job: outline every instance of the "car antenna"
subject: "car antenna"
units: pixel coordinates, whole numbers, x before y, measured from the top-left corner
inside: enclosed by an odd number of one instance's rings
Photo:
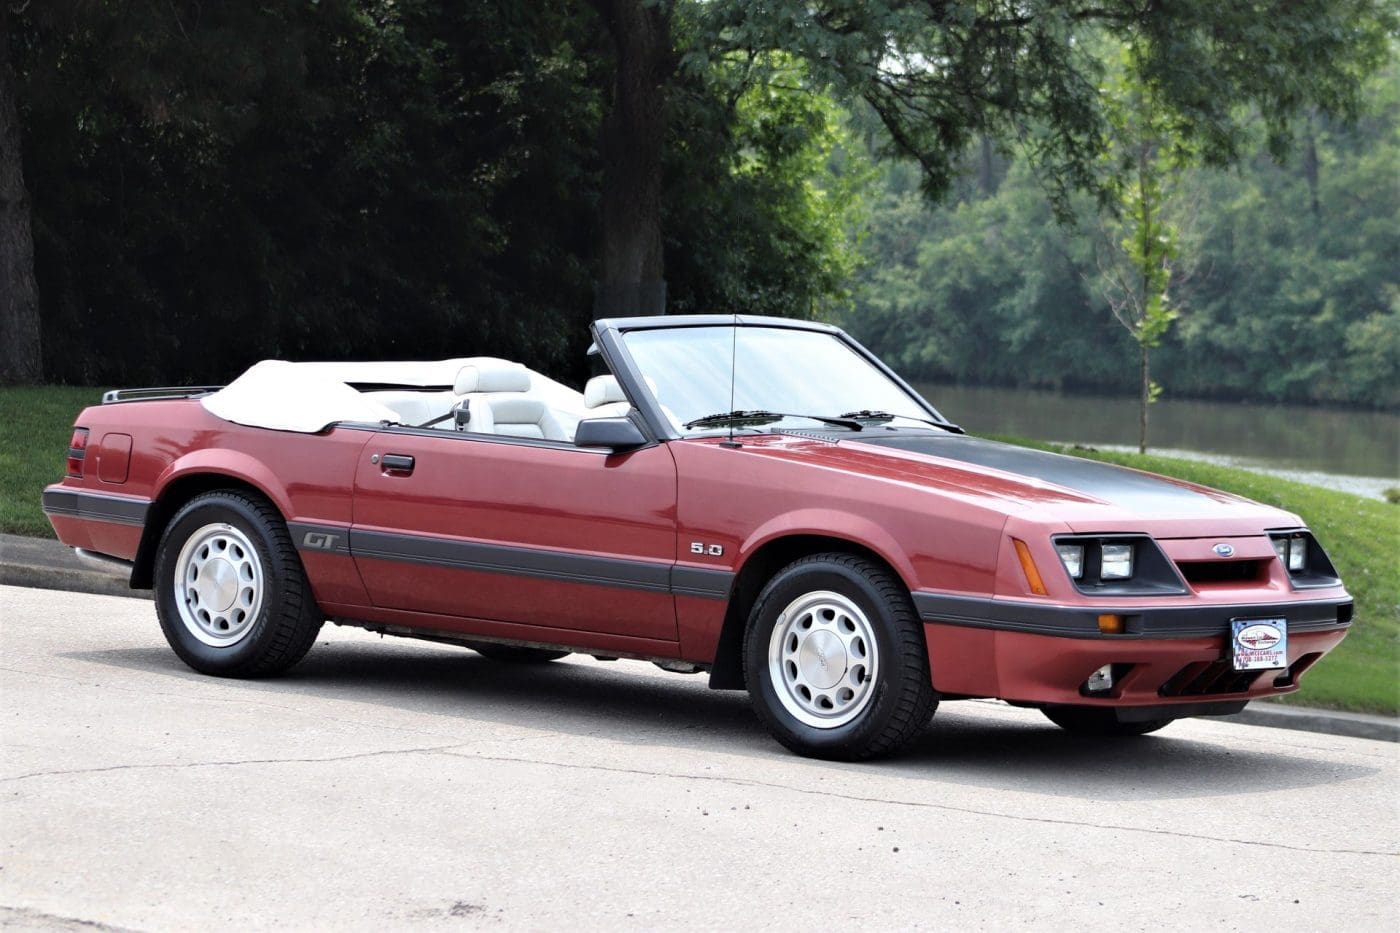
[[[734,412],[737,357],[737,344],[738,316],[734,313],[733,318],[731,348],[731,392],[728,412]],[[743,445],[735,440],[735,429],[733,417],[729,422],[729,435],[726,441],[721,442],[720,446],[728,448],[739,448]]]

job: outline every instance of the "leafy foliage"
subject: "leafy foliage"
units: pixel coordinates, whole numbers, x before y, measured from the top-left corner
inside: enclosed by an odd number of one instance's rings
[[[1283,163],[1272,157],[1262,125],[1238,170],[1186,167],[1174,183],[1192,207],[1191,233],[1184,249],[1193,268],[1170,292],[1180,316],[1153,354],[1158,379],[1171,394],[1240,399],[1341,403],[1382,408],[1400,406],[1400,293],[1393,271],[1400,266],[1400,190],[1394,182],[1400,162],[1400,71],[1394,62],[1366,81],[1358,119],[1350,125],[1313,113],[1294,127],[1294,155]],[[917,181],[908,168],[883,165],[881,190],[870,198],[871,232],[863,244],[867,260],[845,325],[906,372],[918,378],[1055,388],[1132,391],[1137,384],[1136,344],[1114,321],[1104,295],[1086,285],[1099,275],[1092,245],[1101,214],[1092,198],[1074,199],[1075,227],[1056,227],[1049,202],[1027,160],[998,154],[988,172],[975,145],[967,152],[948,207],[924,210],[911,186]]]
[[[328,0],[243,6],[143,0],[121,3],[57,2],[28,9],[14,35],[24,104],[25,166],[34,201],[36,251],[50,379],[80,383],[210,382],[228,378],[259,358],[438,358],[482,352],[505,354],[565,377],[581,375],[595,287],[602,174],[596,136],[610,79],[609,46],[592,8],[449,4],[440,0]],[[836,105],[789,60],[782,68],[803,86],[787,95],[745,79],[735,62],[716,59],[674,94],[667,196],[674,307],[808,315],[842,298],[853,262],[846,214],[856,206],[856,188],[834,175],[843,133]]]

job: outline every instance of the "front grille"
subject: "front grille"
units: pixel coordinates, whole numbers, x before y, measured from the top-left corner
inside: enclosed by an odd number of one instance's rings
[[[1303,673],[1322,657],[1322,653],[1311,653],[1300,656],[1286,670],[1262,671],[1235,671],[1229,660],[1191,662],[1182,668],[1159,688],[1158,693],[1162,697],[1227,695],[1247,692],[1255,680],[1263,674],[1273,674],[1272,686],[1278,689],[1294,687]]]
[[[1219,660],[1211,662],[1193,662],[1185,666],[1159,688],[1159,695],[1166,697],[1187,696],[1226,695],[1246,692],[1255,678],[1260,675],[1260,671],[1235,671],[1228,660]]]
[[[1238,560],[1236,561],[1178,561],[1177,565],[1185,580],[1192,584],[1216,584],[1258,581],[1261,575],[1261,560]]]

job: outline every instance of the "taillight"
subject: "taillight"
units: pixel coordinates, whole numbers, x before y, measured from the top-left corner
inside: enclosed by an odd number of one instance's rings
[[[82,478],[86,449],[89,433],[87,428],[75,428],[71,438],[67,458],[67,476],[74,478]]]

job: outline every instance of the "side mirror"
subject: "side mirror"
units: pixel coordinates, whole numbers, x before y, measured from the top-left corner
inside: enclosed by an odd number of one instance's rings
[[[640,429],[627,417],[602,417],[582,420],[578,423],[574,438],[575,446],[586,448],[606,448],[615,452],[645,446],[647,439]]]

